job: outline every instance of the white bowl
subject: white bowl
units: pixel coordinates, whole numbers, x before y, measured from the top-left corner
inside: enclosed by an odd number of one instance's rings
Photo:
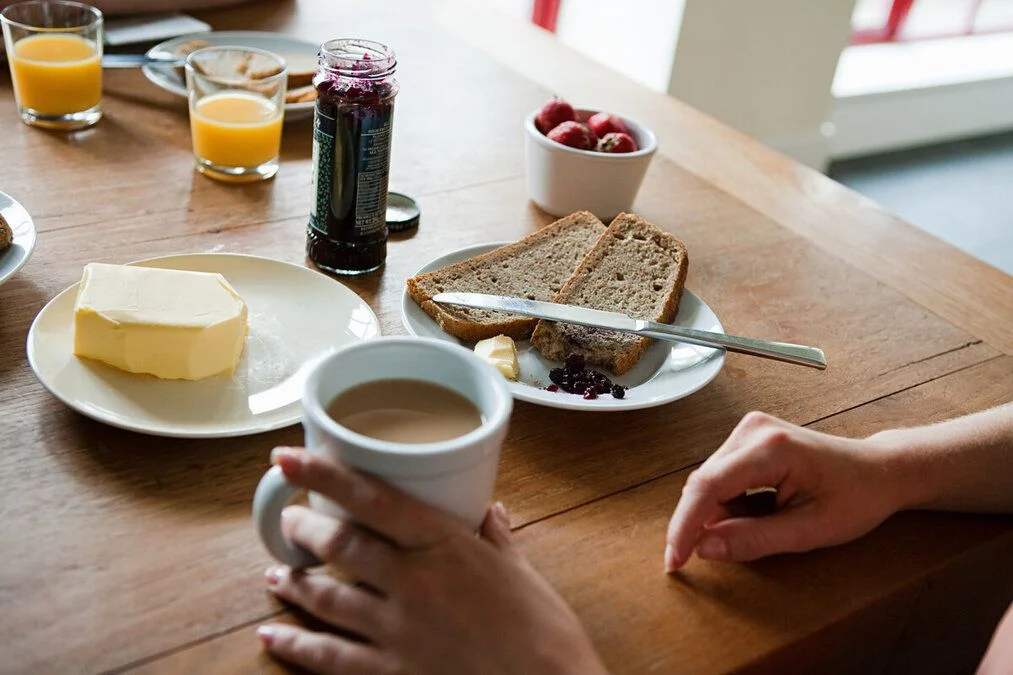
[[[550,140],[536,128],[534,121],[538,111],[533,111],[525,120],[526,142],[527,186],[529,197],[537,206],[551,215],[561,217],[580,210],[590,211],[607,223],[619,213],[630,210],[651,160],[657,148],[657,138],[648,128],[625,116],[619,116],[626,122],[639,149],[631,153],[603,153],[575,149]],[[599,111],[575,108],[577,121],[584,122]]]

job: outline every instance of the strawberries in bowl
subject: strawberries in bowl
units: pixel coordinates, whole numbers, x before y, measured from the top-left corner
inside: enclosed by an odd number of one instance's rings
[[[587,123],[600,139],[610,133],[620,133],[630,135],[630,129],[620,117],[604,112],[599,112],[590,117]]]
[[[525,144],[527,189],[532,202],[546,212],[556,217],[587,209],[606,222],[621,212],[630,210],[651,160],[657,149],[657,139],[649,129],[631,119],[596,109],[572,108],[573,119],[563,119],[567,112],[564,101],[554,98],[544,106],[530,113],[524,123],[526,139]],[[546,131],[548,124],[557,119],[562,120]],[[599,135],[595,128],[605,132]]]
[[[638,151],[638,145],[631,132],[629,125],[619,116],[605,112],[596,112],[579,119],[571,105],[558,98],[552,98],[535,115],[534,124],[537,129],[548,138],[564,145],[581,150],[611,153],[625,153]],[[604,144],[603,139],[612,134],[610,141]]]
[[[598,143],[598,138],[588,125],[574,121],[565,121],[554,128],[546,135],[549,139],[566,146],[584,150],[596,150]]]
[[[553,98],[544,105],[539,111],[535,120],[536,127],[544,134],[548,135],[548,133],[558,126],[566,122],[575,120],[575,113],[571,105],[557,98]]]
[[[604,135],[598,142],[596,148],[597,152],[614,153],[622,153],[635,152],[637,149],[636,143],[628,133],[618,132],[611,132]]]

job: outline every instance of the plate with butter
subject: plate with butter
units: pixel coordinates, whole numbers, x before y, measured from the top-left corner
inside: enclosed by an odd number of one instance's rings
[[[81,414],[117,427],[160,436],[198,438],[230,437],[259,433],[295,424],[301,417],[300,399],[307,363],[346,344],[376,337],[380,335],[379,322],[369,306],[351,290],[329,277],[302,266],[261,257],[233,254],[191,254],[156,258],[123,265],[88,264],[80,281],[53,298],[35,318],[26,341],[29,363],[41,383],[60,400]]]

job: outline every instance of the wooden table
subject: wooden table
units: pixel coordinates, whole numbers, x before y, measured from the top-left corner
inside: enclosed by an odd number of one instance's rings
[[[742,565],[693,561],[675,578],[661,574],[664,528],[687,474],[713,451],[746,411],[758,408],[820,430],[858,436],[891,426],[942,419],[1013,400],[1013,279],[918,231],[829,179],[789,161],[678,102],[634,84],[562,47],[535,28],[463,2],[355,2],[268,2],[203,16],[217,28],[276,30],[319,42],[335,36],[366,35],[395,46],[401,62],[391,187],[417,196],[424,212],[418,234],[392,242],[384,273],[345,282],[373,306],[386,334],[402,333],[398,310],[404,279],[426,260],[463,245],[516,238],[550,221],[525,199],[521,119],[554,92],[580,104],[617,109],[653,127],[661,141],[635,210],[683,238],[693,255],[688,285],[715,309],[729,332],[821,345],[832,365],[823,373],[731,354],[715,382],[687,399],[651,410],[599,416],[517,404],[496,490],[511,511],[521,548],[576,609],[611,669],[615,672],[960,672],[972,668],[1013,591],[1013,521],[1007,518],[920,513],[897,516],[864,540],[836,549]],[[0,289],[0,632],[0,672],[275,672],[279,667],[261,654],[253,627],[285,610],[263,590],[262,571],[269,561],[254,534],[249,513],[252,492],[274,445],[300,443],[299,427],[224,442],[168,440],[120,431],[73,413],[44,391],[27,367],[24,345],[30,321],[49,299],[76,280],[88,261],[124,262],[169,253],[220,251],[253,253],[301,263],[310,197],[310,124],[286,125],[282,168],[274,182],[244,187],[223,185],[193,174],[185,105],[130,71],[107,76],[104,120],[91,130],[68,136],[27,128],[16,117],[8,75],[0,79],[0,187],[27,206],[41,234],[31,263]]]

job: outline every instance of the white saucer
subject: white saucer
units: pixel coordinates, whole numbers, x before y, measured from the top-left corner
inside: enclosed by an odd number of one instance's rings
[[[21,204],[3,192],[0,192],[0,214],[11,228],[13,233],[13,242],[11,246],[0,252],[0,285],[21,269],[29,259],[35,247],[37,238],[35,228],[31,217]]]
[[[27,337],[28,362],[43,385],[60,400],[80,413],[113,426],[160,436],[206,438],[254,434],[290,425],[300,421],[300,399],[306,363],[343,345],[379,336],[379,322],[368,305],[344,285],[320,273],[301,266],[254,256],[226,254],[196,254],[161,257],[132,263],[145,266],[222,273],[249,306],[249,333],[245,351],[234,373],[193,381],[171,381],[124,372],[101,363],[73,356],[73,310],[78,284],[63,291],[45,306],[34,321]]]
[[[515,399],[551,407],[576,410],[608,411],[641,409],[661,405],[687,396],[706,386],[717,374],[724,364],[724,351],[685,344],[656,342],[650,346],[636,366],[621,377],[605,372],[613,381],[628,387],[625,398],[619,399],[606,395],[594,400],[585,400],[579,395],[547,391],[544,387],[550,383],[548,371],[563,364],[547,360],[525,340],[517,343],[520,376],[518,381],[508,383]],[[724,332],[716,314],[697,296],[685,288],[674,325],[715,332]],[[414,335],[437,338],[472,346],[444,332],[404,291],[402,301],[402,321],[407,330]],[[504,244],[498,243],[474,246],[449,253],[423,266],[416,274],[431,271],[489,251]]]
[[[219,31],[198,33],[176,37],[158,44],[148,50],[147,55],[153,57],[171,57],[178,46],[191,40],[199,39],[213,46],[234,46],[259,48],[280,55],[288,62],[297,60],[302,63],[308,60],[316,63],[320,45],[281,34],[268,32],[244,31]],[[142,70],[147,79],[160,88],[182,97],[187,96],[185,79],[173,68],[159,65],[145,65]],[[289,103],[285,105],[285,122],[312,117],[315,109],[315,101],[297,103]]]

